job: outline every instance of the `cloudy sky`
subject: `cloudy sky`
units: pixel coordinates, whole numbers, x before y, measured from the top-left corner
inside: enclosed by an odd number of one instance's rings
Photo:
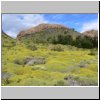
[[[7,34],[12,37],[16,37],[18,33],[22,30],[24,30],[35,26],[40,24],[41,23],[45,23],[58,24],[62,24],[68,27],[73,28],[77,31],[79,32],[83,32],[88,30],[95,29],[97,30],[98,28],[98,14],[2,14],[2,30]]]

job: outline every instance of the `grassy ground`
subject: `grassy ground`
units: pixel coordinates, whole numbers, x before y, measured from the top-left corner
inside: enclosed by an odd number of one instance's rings
[[[70,46],[60,45],[57,47],[55,45],[49,44],[35,44],[37,50],[32,50],[26,47],[25,45],[21,44],[17,44],[17,45],[10,48],[6,47],[3,47],[2,50],[2,85],[5,86],[72,86],[79,85],[84,86],[82,85],[89,86],[98,85],[98,56],[96,53],[92,55],[91,53],[90,55],[91,50],[87,49],[81,49],[74,47]],[[44,57],[46,62],[44,64],[40,64],[28,65],[23,64],[24,59],[28,57]],[[20,61],[20,64],[15,63],[16,60]],[[97,50],[94,51],[97,52]]]

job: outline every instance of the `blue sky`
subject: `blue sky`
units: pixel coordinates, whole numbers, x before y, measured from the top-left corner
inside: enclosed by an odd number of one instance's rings
[[[94,29],[98,30],[98,14],[2,14],[2,28],[5,33],[13,37],[16,37],[19,32],[23,30],[25,30],[38,25],[42,23],[58,24],[62,24],[68,27],[73,28],[77,31],[79,32],[83,32],[89,30]]]

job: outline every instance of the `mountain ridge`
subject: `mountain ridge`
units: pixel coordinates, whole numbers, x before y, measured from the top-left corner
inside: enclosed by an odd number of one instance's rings
[[[70,35],[74,37],[72,38],[74,38],[80,34],[80,33],[76,31],[72,28],[67,27],[63,25],[57,24],[38,24],[40,25],[31,28],[27,30],[19,32],[19,34],[17,36],[17,40],[24,42],[27,41],[27,44],[31,42],[30,41],[36,42],[37,44],[37,42],[42,43],[50,42],[55,39],[57,39],[57,38],[59,35],[64,36]]]
[[[82,33],[83,35],[93,37],[97,37],[98,35],[98,31],[93,29],[86,31]]]
[[[21,35],[22,36],[24,36],[26,34],[36,33],[41,31],[45,29],[55,28],[59,28],[68,29],[70,28],[63,26],[65,25],[55,24],[47,24],[43,23],[41,24],[40,24],[34,27],[30,28],[29,29],[24,31],[24,30],[20,32],[19,33],[17,37]]]

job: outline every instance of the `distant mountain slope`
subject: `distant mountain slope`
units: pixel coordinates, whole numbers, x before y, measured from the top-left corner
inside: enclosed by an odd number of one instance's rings
[[[99,36],[98,35],[98,31],[96,30],[89,30],[82,33],[82,34],[86,36],[95,37]]]
[[[34,34],[42,31],[48,29],[64,29],[68,28],[62,25],[52,24],[41,24],[35,27],[33,27],[25,31],[21,31],[18,36],[24,36],[28,34],[33,34],[34,32]]]
[[[15,39],[12,38],[2,31],[2,46],[5,47],[10,47],[15,45],[16,43],[15,44]]]
[[[80,33],[76,31],[73,29],[66,27],[62,25],[56,24],[41,24],[37,26],[24,31],[22,31],[18,34],[17,39],[18,40],[25,43],[30,44],[28,43],[37,42],[35,43],[39,42],[37,43],[47,42],[51,42],[55,37],[56,39],[58,35],[66,36],[67,35],[72,35],[73,37],[73,38],[80,34]]]

